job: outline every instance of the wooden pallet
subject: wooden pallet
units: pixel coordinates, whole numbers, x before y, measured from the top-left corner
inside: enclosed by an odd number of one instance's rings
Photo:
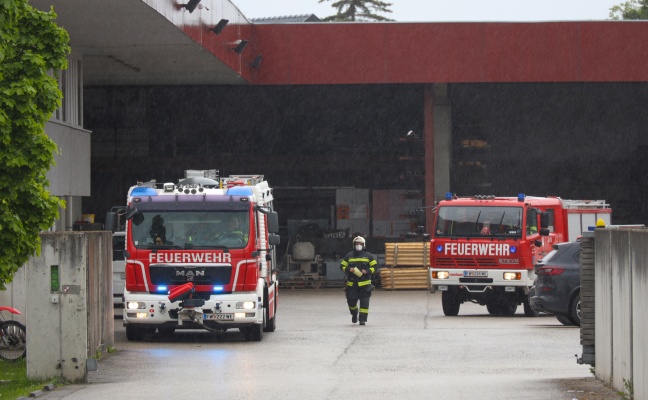
[[[403,266],[414,267],[418,266],[427,267],[430,265],[430,242],[404,242],[402,243],[385,243],[385,264],[391,267],[399,267]]]
[[[427,267],[385,267],[380,270],[380,274],[382,289],[389,290],[418,289],[430,289]]]

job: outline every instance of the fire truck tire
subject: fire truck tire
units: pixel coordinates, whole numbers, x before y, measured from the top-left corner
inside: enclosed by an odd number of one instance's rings
[[[147,329],[130,325],[126,325],[126,334],[127,340],[132,341],[142,341],[145,335],[149,333],[153,333],[155,330],[155,328],[151,329]]]
[[[266,305],[265,309],[265,326],[263,330],[265,332],[274,332],[276,329],[276,321],[277,303],[276,290],[275,293],[274,310],[275,312],[272,318],[269,317],[270,311],[269,305],[268,292],[267,287],[264,291],[264,304]]]
[[[489,303],[487,304],[486,305],[487,311],[488,311],[490,315],[499,315],[499,308],[497,304],[498,303]]]
[[[461,303],[460,303],[455,295],[452,291],[442,291],[442,305],[443,311],[445,316],[456,316],[458,315]]]
[[[262,340],[263,336],[263,324],[255,324],[248,327],[240,328],[246,341],[253,341],[257,342]]]
[[[501,309],[502,315],[506,316],[510,316],[514,315],[517,310],[518,305],[516,301],[514,300],[507,300],[505,303],[501,304]]]

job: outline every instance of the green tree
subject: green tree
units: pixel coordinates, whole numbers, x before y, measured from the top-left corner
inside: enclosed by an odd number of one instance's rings
[[[49,70],[62,70],[67,68],[67,55],[70,51],[68,33],[54,23],[56,16],[53,10],[47,13],[39,11],[30,6],[26,0],[0,0],[0,289],[4,289],[6,284],[11,282],[15,273],[31,256],[40,254],[40,232],[51,227],[58,217],[58,208],[65,206],[63,202],[48,191],[49,183],[45,175],[54,162],[54,155],[57,150],[56,144],[44,133],[44,125],[61,103],[62,94],[55,79],[48,75]]]
[[[323,21],[391,21],[391,20],[376,13],[389,13],[393,12],[389,8],[392,4],[377,0],[339,0],[330,5],[337,9],[337,14],[324,18]],[[319,0],[319,3],[332,0]]]
[[[644,20],[648,19],[648,0],[629,0],[613,7],[610,8],[609,18],[613,20]]]

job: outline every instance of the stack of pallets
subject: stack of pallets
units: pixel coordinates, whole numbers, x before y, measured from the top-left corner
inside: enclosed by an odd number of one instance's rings
[[[428,268],[430,264],[430,242],[406,242],[402,243],[385,243],[385,267],[381,269],[380,273],[382,288],[388,290],[411,289],[429,289]]]

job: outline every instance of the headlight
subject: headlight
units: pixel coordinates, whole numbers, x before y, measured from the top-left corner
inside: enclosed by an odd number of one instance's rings
[[[245,310],[255,309],[256,307],[256,303],[253,301],[249,301],[245,302],[237,302],[236,305],[236,309],[247,309]]]
[[[128,302],[127,304],[127,308],[130,310],[143,309],[145,309],[145,303],[143,302]]]
[[[435,279],[449,279],[449,272],[447,271],[433,271],[432,274],[432,278]]]
[[[503,275],[503,279],[506,280],[521,280],[521,273],[517,272],[504,272]]]

